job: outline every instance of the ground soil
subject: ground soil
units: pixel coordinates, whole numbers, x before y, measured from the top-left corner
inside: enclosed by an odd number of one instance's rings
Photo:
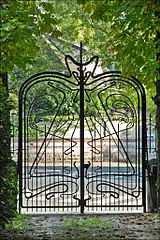
[[[14,230],[10,228],[6,229],[0,230],[0,240],[52,240],[69,240],[73,239],[80,240],[84,239],[85,240],[101,240],[110,239],[117,240],[121,239],[140,240],[160,240],[160,218],[158,214],[133,214],[95,215],[75,215],[28,215],[26,224],[23,230]],[[67,221],[83,221],[83,219],[98,219],[102,220],[102,226],[98,228],[90,226],[82,226],[76,227],[70,225],[66,226]],[[107,228],[105,224],[103,227],[103,222],[108,221],[109,223]],[[112,223],[110,227],[110,222]]]

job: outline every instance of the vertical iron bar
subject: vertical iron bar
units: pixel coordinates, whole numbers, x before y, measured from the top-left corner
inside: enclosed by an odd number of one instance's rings
[[[43,202],[42,197],[43,193],[41,193],[39,198],[40,198],[39,202],[41,203],[37,206],[41,206],[40,212],[42,212],[42,210],[44,206],[43,207]],[[41,175],[40,176],[40,187],[44,186],[43,185],[42,180],[42,175]],[[38,211],[39,213],[39,209],[38,207]],[[40,171],[40,175],[41,173]],[[42,166],[43,166],[43,165],[42,164]],[[40,167],[40,169],[41,169],[41,168]]]
[[[126,199],[127,203],[127,210],[128,208],[128,166],[129,162],[127,158],[127,165],[126,163],[127,167],[127,180],[125,179],[125,187],[126,185],[127,184],[127,201]],[[126,126],[126,150],[128,155],[129,150],[127,149],[129,149],[129,145],[128,140],[129,142],[128,135],[128,129]],[[129,180],[132,181],[132,180],[133,179]],[[123,186],[124,186],[124,185],[123,184]],[[127,183],[126,182],[127,181]]]
[[[115,171],[113,177],[114,175],[114,184],[113,184],[115,188],[115,181],[116,183],[115,178],[116,174]],[[115,200],[116,198],[114,198],[114,211],[116,210],[115,205],[116,205],[116,201]],[[114,192],[115,194],[115,190],[114,188]],[[112,203],[112,205],[113,205],[113,204]]]
[[[80,203],[81,213],[85,212],[84,211],[84,76],[82,60],[82,43],[80,43],[80,70],[79,68],[80,74],[80,174],[81,178],[80,179]]]
[[[88,179],[86,179],[87,182],[86,182],[86,185],[89,184],[89,178],[90,178],[90,174],[89,173],[87,175],[88,176]],[[88,211],[89,211],[89,201],[88,201]],[[89,198],[89,191],[88,191],[88,195],[87,198]],[[94,199],[92,198],[92,199]],[[92,175],[92,174],[91,174]],[[88,189],[89,190],[89,189]]]
[[[153,152],[152,151],[151,148],[152,150],[151,137],[152,132],[151,131],[152,125],[151,112],[149,115],[149,139],[147,139],[149,142],[149,153]],[[147,151],[148,149],[148,143],[147,145]]]
[[[142,97],[142,127],[143,125],[142,130],[142,199],[144,208],[144,212],[146,212],[146,157],[147,141],[147,135],[146,118],[146,100],[145,91],[144,94]]]
[[[46,188],[47,190],[46,186],[47,188],[46,174],[47,168],[46,170],[47,159],[47,155],[46,151],[47,145],[46,143],[47,139],[47,132],[46,123],[45,126],[45,147],[44,145],[45,149],[44,152],[45,150],[45,213],[46,211]]]
[[[36,176],[36,194],[38,193],[38,179],[39,181],[37,174],[38,176],[38,169],[37,165],[38,165],[36,162],[36,174],[35,172]],[[37,157],[38,149],[38,130],[36,126],[36,155]],[[38,207],[37,209],[38,205],[38,196],[36,195],[36,211],[38,211]]]
[[[55,163],[55,157],[56,159],[55,152],[55,143],[56,139],[55,141],[55,135],[53,135],[53,156],[52,167],[53,173],[52,180],[53,178],[53,183],[55,183],[55,168],[56,170]],[[54,202],[53,206],[55,207],[55,195],[53,199]],[[55,208],[54,209],[55,212]]]
[[[125,190],[124,186],[125,188],[124,183],[125,185],[124,180],[125,177],[123,175],[122,182],[122,187],[123,185],[122,190],[123,190],[122,193],[122,211],[126,210],[125,209],[123,205],[127,204],[125,203],[125,199],[124,190]]]
[[[60,198],[59,189],[59,183],[58,186],[58,201],[57,199],[58,205],[58,212],[59,212],[60,200],[59,202]],[[59,173],[57,177],[58,177],[58,184],[60,180],[59,178]]]
[[[91,155],[92,162],[91,160],[92,171],[91,176],[93,176],[94,172],[94,156],[95,158],[94,153],[92,148]],[[92,186],[90,183],[91,187],[93,193],[94,192],[93,188],[94,190],[94,184],[92,180]],[[92,195],[91,202],[92,200],[92,206],[94,203],[94,198]],[[92,133],[91,134],[91,139],[93,143],[93,141],[94,137]],[[89,183],[89,178],[88,181]],[[88,187],[89,189],[89,184]],[[92,209],[93,211],[93,208]]]
[[[64,163],[64,158],[65,146],[64,148],[65,142],[63,137],[62,148],[62,169],[63,173],[61,177],[62,179],[63,184],[62,189],[63,193],[64,191],[64,182],[65,184],[64,175],[64,166],[65,168]],[[62,211],[64,211],[64,198],[63,196],[62,203]],[[66,178],[67,185],[68,187],[68,178]],[[67,207],[68,205],[68,195],[67,197]]]
[[[111,168],[112,166],[111,161],[112,147],[111,138],[111,134],[109,134],[109,151],[108,155],[109,161],[109,167],[108,165],[109,169],[109,183],[111,183],[111,178],[113,178],[111,175]],[[106,196],[105,199],[105,206],[106,204],[106,200],[108,205],[108,200],[109,198],[109,212],[112,208],[111,207],[111,196],[109,195],[107,200]],[[111,185],[109,185],[109,192],[111,192]],[[106,180],[106,175],[105,178]]]
[[[128,172],[129,174],[128,170],[129,172],[128,165],[128,158],[127,161],[127,173],[125,182],[126,186],[127,191],[126,189],[127,194],[126,198],[127,197],[126,201],[127,209],[128,212],[129,208],[128,210],[129,201],[129,197],[128,192],[129,186],[128,188],[129,183],[128,185],[129,180],[128,182],[129,178]],[[128,143],[128,136],[126,136],[127,138],[127,145]],[[132,181],[131,177],[130,180],[131,181]],[[127,131],[126,134],[128,134]]]
[[[20,93],[19,96],[19,114],[18,112],[19,116],[19,123],[18,130],[19,128],[18,144],[18,167],[19,183],[19,213],[21,212],[22,202],[22,98]]]
[[[101,184],[102,182],[102,173],[103,171],[102,170],[103,166],[102,161],[104,161],[102,154],[103,154],[103,146],[102,137],[102,133],[101,124],[100,127],[100,144],[101,158]],[[102,210],[102,184],[101,186],[101,212]]]
[[[118,136],[118,147],[117,145],[118,149],[118,188],[120,185],[120,176],[119,178],[120,172],[119,173],[120,167],[120,144],[119,140],[120,134],[119,133],[120,129],[119,124],[118,122],[118,130],[117,128],[118,132],[117,134]],[[118,203],[117,201],[118,207],[118,212],[120,210],[119,205],[120,205],[120,201],[118,197]],[[120,195],[118,196],[122,197]],[[120,194],[120,192],[118,193]]]
[[[132,211],[133,209],[133,196],[130,196],[130,200],[129,204],[130,206],[129,210]],[[133,177],[135,176],[131,176],[130,179],[131,179],[130,182],[130,186],[131,184],[130,188],[133,189],[133,182],[135,178]]]
[[[50,213],[51,212],[51,206],[53,207],[53,204],[51,202],[53,202],[53,201],[51,201],[52,198],[49,199],[49,205],[48,205],[48,208]],[[52,178],[51,178],[51,174],[49,175],[49,186],[51,186],[51,180]],[[51,188],[48,193],[51,193]],[[51,204],[52,204],[52,205]]]
[[[73,179],[73,171],[72,167],[73,163],[73,155],[72,157],[73,153],[71,150],[70,164],[71,174],[71,179]],[[72,194],[70,197],[70,205],[74,206],[73,205],[73,199]],[[73,192],[73,182],[69,183],[71,184],[71,193]],[[72,136],[71,139],[71,146],[70,146],[72,149]],[[72,212],[72,207],[71,210]]]

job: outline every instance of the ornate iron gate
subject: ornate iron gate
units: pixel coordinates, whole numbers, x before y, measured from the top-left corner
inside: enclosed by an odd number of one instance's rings
[[[19,180],[20,191],[19,202],[20,207],[28,211],[37,212],[50,211],[63,212],[80,211],[81,213],[89,211],[114,211],[145,210],[145,158],[146,124],[146,107],[145,92],[140,82],[134,77],[129,78],[122,76],[120,72],[114,71],[96,75],[95,72],[98,62],[98,57],[94,56],[88,62],[82,63],[82,47],[81,45],[80,56],[80,62],[75,61],[71,56],[67,55],[65,60],[68,71],[67,73],[52,72],[45,72],[37,74],[25,81],[20,90],[19,97]]]

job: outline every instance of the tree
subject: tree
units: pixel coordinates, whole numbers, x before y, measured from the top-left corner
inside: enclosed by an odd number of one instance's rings
[[[0,179],[0,187],[1,191],[0,196],[0,218],[1,222],[6,221],[15,214],[16,208],[16,180],[14,176],[16,171],[14,162],[11,160],[10,147],[10,111],[12,107],[9,94],[8,85],[8,74],[13,70],[14,66],[25,68],[27,63],[33,62],[36,53],[40,47],[37,37],[44,32],[46,32],[59,35],[59,31],[55,27],[57,22],[53,14],[48,15],[48,8],[46,2],[41,1],[39,5],[37,1],[21,1],[7,0],[0,2],[1,6],[1,38],[2,36],[0,54],[1,58],[0,81],[0,113],[1,117],[0,121],[1,129],[1,138]]]
[[[152,1],[139,0],[131,1],[125,0],[119,1],[121,0],[108,1],[104,0],[99,2],[93,0],[83,1],[79,0],[78,2],[83,4],[84,9],[90,17],[90,21],[93,27],[96,28],[98,23],[99,32],[99,40],[96,45],[102,55],[109,55],[109,59],[111,63],[121,67],[123,71],[136,75],[145,83],[147,87],[153,86],[152,83],[155,79],[156,73],[155,67],[158,66],[156,59],[156,44],[155,40],[156,32],[159,27],[157,18],[154,13],[157,8],[156,4]],[[100,38],[105,32],[105,40],[103,43]],[[147,78],[152,80],[146,83]]]

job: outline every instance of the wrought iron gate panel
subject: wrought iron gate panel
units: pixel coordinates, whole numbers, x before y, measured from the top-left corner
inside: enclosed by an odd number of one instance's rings
[[[116,73],[109,73],[102,76],[95,81],[96,86],[93,87],[93,82],[90,83],[92,89],[88,95],[94,104],[96,111],[93,116],[89,116],[90,120],[88,121],[86,113],[86,122],[91,133],[93,130],[92,138],[88,141],[92,154],[90,157],[91,161],[89,163],[90,167],[86,171],[85,176],[88,182],[86,186],[86,196],[89,200],[86,201],[86,206],[95,208],[96,206],[99,210],[108,209],[122,209],[135,206],[133,207],[143,206],[142,199],[145,199],[145,186],[143,185],[142,170],[143,163],[142,158],[145,162],[145,154],[143,150],[145,146],[143,145],[145,141],[141,141],[145,135],[145,130],[141,127],[146,125],[140,121],[144,118],[142,108],[144,98],[141,97],[141,88],[135,79],[127,79]],[[134,137],[135,144],[134,148],[129,149],[129,145],[130,139],[132,142]],[[134,103],[128,96],[128,91],[129,87],[133,95]],[[97,103],[94,103],[96,98],[91,96],[96,89]],[[96,107],[97,105],[102,107],[101,111]],[[104,92],[105,98],[102,97]],[[142,188],[144,196],[142,196]],[[102,82],[98,83],[100,79]]]
[[[82,62],[82,48],[81,46],[80,62],[75,61],[71,56],[67,55],[65,59],[68,73],[64,74],[56,72],[45,72],[35,75],[30,78],[22,85],[19,95],[19,157],[20,195],[19,199],[20,207],[25,208],[30,211],[82,211],[110,211],[117,210],[119,211],[143,208],[145,212],[145,152],[146,130],[146,103],[144,90],[140,82],[134,77],[129,78],[122,76],[120,72],[107,72],[96,76],[95,72],[98,62],[98,57],[94,56],[91,60],[85,63]],[[92,70],[87,69],[92,63]],[[71,62],[74,70],[70,68]]]

